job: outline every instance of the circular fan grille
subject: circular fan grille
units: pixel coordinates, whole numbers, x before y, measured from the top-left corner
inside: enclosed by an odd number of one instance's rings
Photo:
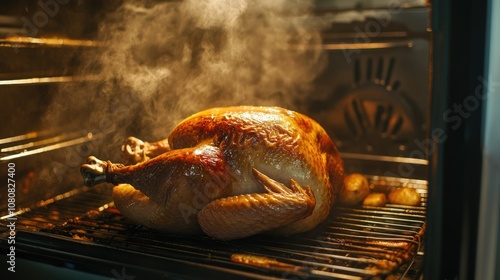
[[[400,81],[393,78],[393,73],[396,62],[395,58],[381,58],[376,60],[370,57],[364,61],[363,66],[359,58],[353,62],[353,79],[354,83],[350,86],[341,88],[335,95],[335,100],[331,101],[332,106],[328,106],[328,109],[319,113],[319,121],[332,131],[329,131],[336,140],[342,144],[350,143],[369,151],[377,149],[385,153],[389,149],[404,149],[405,145],[414,140],[419,134],[423,126],[417,110],[408,98],[400,91],[401,85]]]

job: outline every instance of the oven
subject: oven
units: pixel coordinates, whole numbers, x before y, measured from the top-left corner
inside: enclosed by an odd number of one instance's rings
[[[0,160],[2,184],[0,199],[0,239],[2,274],[14,280],[40,273],[52,279],[284,279],[449,279],[494,278],[497,253],[487,244],[497,244],[495,183],[494,108],[495,53],[492,11],[499,8],[493,1],[482,1],[473,5],[454,1],[299,1],[93,1],[44,0],[40,1],[7,1],[0,15],[0,77],[2,126],[0,132]],[[111,184],[84,187],[79,168],[91,154],[120,163],[119,148],[129,135],[152,141],[163,139],[180,120],[204,108],[233,105],[274,105],[292,109],[312,117],[324,127],[340,151],[347,173],[364,173],[373,190],[414,189],[422,198],[416,207],[389,203],[381,207],[336,205],[327,220],[310,232],[284,237],[261,235],[230,241],[219,241],[203,235],[187,236],[162,233],[131,222],[113,205]]]

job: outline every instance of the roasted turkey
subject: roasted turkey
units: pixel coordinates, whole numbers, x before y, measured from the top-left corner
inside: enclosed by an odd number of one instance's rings
[[[241,238],[261,233],[288,235],[311,230],[328,216],[342,184],[344,173],[343,164],[336,147],[323,128],[312,119],[299,113],[276,107],[241,107],[214,108],[194,114],[177,125],[166,139],[153,143],[144,142],[131,136],[122,148],[123,154],[130,165],[116,164],[89,156],[87,164],[82,165],[81,172],[87,187],[106,182],[114,184],[113,197],[116,206],[128,219],[151,228],[171,233],[188,234],[204,233],[214,238],[225,240]]]

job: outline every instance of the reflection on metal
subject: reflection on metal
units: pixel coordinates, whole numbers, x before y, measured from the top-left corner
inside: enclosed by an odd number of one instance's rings
[[[407,41],[403,42],[391,42],[369,43],[341,43],[323,44],[321,49],[328,50],[357,50],[376,49],[380,49],[403,48],[412,48],[415,44],[411,41]]]
[[[352,40],[357,37],[362,36],[371,37],[363,33],[347,32],[343,32],[341,33],[327,33],[322,35],[323,40],[324,39],[347,39]],[[376,38],[402,38],[407,37],[409,36],[408,32],[404,31],[382,31],[377,34]]]
[[[78,132],[74,132],[72,133],[65,133],[58,135],[57,136],[45,139],[21,144],[0,149],[0,152],[4,153],[5,152],[12,152],[21,151],[26,149],[33,148],[39,146],[43,146],[63,141],[82,134]],[[34,132],[32,133],[28,133],[35,135],[35,138],[37,134],[38,133]],[[29,138],[25,138],[23,139],[27,139]]]
[[[99,75],[85,75],[83,76],[69,76],[47,77],[42,77],[30,78],[18,79],[4,80],[0,80],[0,86],[5,85],[18,85],[37,84],[58,83],[67,82],[71,82],[94,81],[99,81]]]
[[[24,140],[31,139],[39,137],[40,133],[38,132],[31,132],[24,134],[6,138],[0,139],[0,145],[3,144],[20,141]]]
[[[390,156],[372,155],[365,154],[349,153],[340,153],[341,157],[345,159],[371,160],[378,161],[392,162],[401,163],[405,163],[423,165],[428,165],[428,160],[415,158],[399,157]]]
[[[105,44],[101,42],[90,40],[82,40],[62,38],[44,38],[22,37],[9,37],[4,39],[0,39],[0,47],[25,48],[42,47],[40,46],[53,47],[95,47],[104,46]]]
[[[410,48],[414,47],[413,41],[405,41],[401,42],[381,42],[359,43],[329,43],[318,45],[296,45],[291,49],[302,50],[328,50],[332,51],[353,50],[359,50],[382,49]]]
[[[5,161],[23,157],[42,153],[59,149],[81,144],[101,138],[91,133],[89,133],[85,136],[66,141],[50,145],[35,149],[19,153],[7,156],[1,157],[0,161]]]

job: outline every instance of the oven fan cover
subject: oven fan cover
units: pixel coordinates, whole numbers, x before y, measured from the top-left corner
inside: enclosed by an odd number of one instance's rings
[[[400,93],[388,91],[381,86],[367,85],[355,89],[347,93],[335,103],[330,110],[322,114],[320,121],[333,129],[334,133],[333,137],[340,141],[339,146],[345,146],[349,143],[354,144],[367,152],[378,151],[382,152],[390,147],[394,148],[404,150],[411,140],[417,138],[419,134],[419,129],[422,125],[415,109]]]
[[[324,126],[341,151],[346,152],[385,155],[404,156],[415,146],[414,141],[425,135],[425,126],[421,112],[413,99],[421,97],[419,92],[401,84],[401,80],[408,81],[410,73],[395,70],[396,59],[387,57],[376,60],[372,56],[364,60],[356,59],[350,68],[353,79],[351,83],[343,82],[336,87],[327,99],[314,105],[312,111],[318,122]],[[407,93],[404,89],[412,91]],[[413,77],[417,80],[421,77]]]

